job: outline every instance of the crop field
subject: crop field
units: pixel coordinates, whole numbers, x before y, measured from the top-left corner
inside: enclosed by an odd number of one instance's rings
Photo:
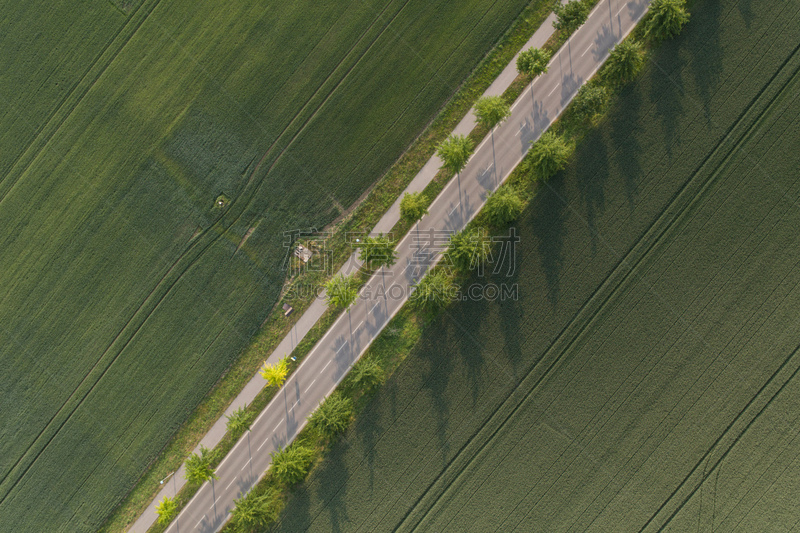
[[[486,282],[519,284],[519,302],[465,301],[450,307],[428,327],[423,339],[307,482],[291,496],[276,529],[283,531],[746,531],[788,531],[800,528],[800,314],[800,172],[800,5],[796,1],[694,1],[691,22],[680,37],[659,47],[637,82],[623,91],[602,123],[580,143],[568,169],[544,185],[520,221],[517,267],[513,275],[487,276]]]
[[[284,279],[285,231],[323,227],[347,208],[393,163],[527,4],[527,0],[352,0],[265,2],[258,0],[181,2],[166,0],[0,2],[0,228],[0,358],[4,370],[0,378],[0,531],[94,531],[257,330],[274,303]]]

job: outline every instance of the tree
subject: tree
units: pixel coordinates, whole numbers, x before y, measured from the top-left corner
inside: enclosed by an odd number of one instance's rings
[[[518,72],[533,78],[539,75],[547,72],[549,62],[552,56],[552,52],[536,48],[531,48],[519,53],[516,64]]]
[[[318,406],[316,410],[309,416],[309,422],[324,436],[329,439],[346,430],[351,420],[353,411],[353,404],[351,400],[338,392],[334,392]]]
[[[246,405],[240,407],[232,412],[231,415],[226,417],[228,420],[226,425],[228,432],[237,437],[246,431],[249,430],[255,413],[247,412]]]
[[[279,449],[272,453],[272,462],[271,471],[278,481],[288,484],[293,484],[302,480],[307,475],[314,457],[314,450],[296,441],[295,443],[283,449]]]
[[[265,361],[260,371],[260,375],[267,381],[269,385],[280,387],[283,385],[288,375],[289,369],[289,360],[287,355],[280,359],[277,363],[270,365]]]
[[[484,208],[487,217],[491,223],[497,226],[504,226],[517,219],[522,212],[523,204],[522,200],[516,192],[510,187],[506,186],[489,195]]]
[[[445,168],[456,174],[460,174],[466,165],[473,151],[474,146],[472,142],[469,138],[462,135],[451,134],[448,138],[443,141],[437,148],[437,154],[443,163],[441,168]]]
[[[450,276],[442,270],[437,270],[427,274],[423,279],[414,286],[415,290],[410,297],[411,302],[415,307],[433,310],[442,308],[455,299],[456,291],[456,287]]]
[[[491,241],[485,229],[481,228],[475,228],[467,230],[463,230],[451,236],[447,253],[448,256],[455,267],[465,272],[471,269],[478,267],[484,263],[489,254]]]
[[[280,509],[279,495],[274,489],[268,488],[264,494],[257,495],[254,490],[234,501],[235,506],[231,513],[231,519],[236,531],[243,532],[250,532],[264,527],[278,518]]]
[[[405,193],[400,202],[400,209],[401,217],[411,222],[417,221],[427,214],[427,200],[422,192],[416,192],[412,193]]]
[[[177,514],[178,507],[176,498],[172,498],[165,496],[156,506],[156,511],[158,515],[158,524],[165,525],[171,522]]]
[[[562,5],[560,0],[554,0],[554,5],[553,10],[557,17],[553,24],[556,29],[560,31],[564,31],[568,34],[572,33],[584,23],[588,17],[590,10],[589,5],[581,0],[574,0]]]
[[[648,17],[645,23],[645,38],[651,38],[657,42],[678,35],[684,26],[689,20],[690,16],[685,7],[685,0],[653,0],[650,5],[649,10]]]
[[[511,113],[510,107],[501,96],[486,96],[478,99],[474,106],[474,113],[478,122],[482,125],[488,128],[493,128],[500,123],[509,117]]]
[[[573,100],[571,104],[576,116],[582,121],[589,121],[602,112],[606,105],[608,100],[608,90],[603,86],[589,83],[582,86]]]
[[[643,49],[641,44],[633,39],[629,38],[615,46],[612,50],[606,62],[604,70],[604,76],[611,82],[617,85],[621,85],[633,79],[642,67],[644,63]]]
[[[569,148],[561,137],[552,132],[548,131],[543,134],[533,145],[531,150],[530,157],[534,168],[542,179],[548,178],[564,168],[567,163],[569,155]]]
[[[349,375],[351,382],[356,386],[361,386],[366,389],[370,389],[381,382],[384,376],[383,370],[377,361],[372,358],[367,357],[361,359],[353,368]]]
[[[396,262],[397,254],[395,250],[396,242],[381,234],[377,237],[366,237],[360,246],[359,253],[359,257],[363,264],[371,268],[379,268],[382,266],[391,266]]]
[[[211,464],[215,458],[216,454],[204,446],[200,445],[200,454],[192,453],[187,460],[185,466],[185,478],[189,483],[199,485],[206,481],[218,479]]]
[[[338,274],[328,281],[325,285],[326,295],[326,299],[329,305],[342,308],[348,311],[355,301],[358,296],[358,289],[354,275],[346,276],[343,274]]]

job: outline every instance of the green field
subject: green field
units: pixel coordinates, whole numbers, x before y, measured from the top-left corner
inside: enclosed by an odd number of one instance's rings
[[[800,5],[796,2],[694,1],[692,19],[680,37],[660,47],[636,82],[620,94],[604,122],[580,143],[568,169],[543,186],[519,223],[520,244],[516,275],[483,281],[520,283],[518,303],[463,302],[450,307],[431,324],[419,344],[312,476],[289,500],[277,529],[284,531],[696,531],[788,531],[800,528],[800,375],[800,267],[800,173]]]
[[[165,0],[0,2],[0,222],[3,251],[0,258],[0,359],[5,366],[0,382],[0,531],[86,531],[95,530],[253,335],[275,302],[284,278],[284,231],[324,226],[355,202],[407,147],[528,2],[524,0],[291,1],[266,3],[258,0],[180,2]]]

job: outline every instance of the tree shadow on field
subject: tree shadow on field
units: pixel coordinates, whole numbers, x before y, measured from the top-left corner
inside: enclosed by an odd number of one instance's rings
[[[607,128],[603,128],[607,134],[604,140],[605,145],[616,148],[612,153],[612,161],[617,172],[624,181],[626,199],[630,210],[633,211],[638,193],[638,181],[643,173],[639,159],[643,149],[639,142],[639,119],[641,115],[641,89],[629,87],[622,91],[617,105],[625,109],[625,113],[615,112],[609,113],[610,121]]]
[[[752,0],[739,0],[737,3],[737,7],[744,21],[747,28],[750,29],[751,22],[753,18],[752,4]],[[712,8],[719,8],[718,3],[714,2]]]
[[[349,447],[344,437],[340,437],[340,441],[334,444],[325,458],[328,471],[333,471],[335,476],[339,478],[339,483],[334,484],[339,488],[332,491],[323,483],[317,483],[317,498],[325,502],[324,508],[328,515],[329,521],[329,531],[337,533],[342,531],[342,524],[349,522],[346,502],[344,498],[348,471],[344,459]],[[293,531],[305,531],[309,526],[299,529],[293,529]]]
[[[579,189],[584,208],[583,216],[589,229],[592,255],[597,252],[597,215],[603,212],[605,204],[605,190],[609,176],[608,147],[599,130],[594,128],[583,140],[577,154],[576,163],[573,168],[581,169],[575,180]]]
[[[655,105],[655,110],[661,121],[667,155],[671,158],[673,145],[677,141],[678,121],[683,111],[684,92],[683,82],[680,75],[684,61],[679,58],[679,50],[674,41],[666,41],[655,55],[652,68],[647,69],[647,78],[646,82],[650,88],[649,91],[651,103]]]
[[[426,327],[422,334],[423,345],[419,351],[420,359],[428,363],[427,376],[422,384],[422,391],[426,390],[431,398],[436,417],[436,426],[435,431],[438,442],[438,450],[442,458],[442,466],[446,466],[446,459],[448,450],[447,433],[448,423],[450,419],[450,410],[446,394],[449,381],[455,370],[453,352],[447,348],[458,342],[458,327],[447,323],[450,315],[446,308],[433,322]]]
[[[690,68],[697,91],[697,95],[703,107],[706,118],[710,117],[710,101],[712,94],[712,89],[716,89],[719,85],[719,80],[722,70],[722,64],[723,52],[720,45],[720,19],[722,15],[722,7],[720,2],[700,2],[692,12],[692,19],[684,30],[687,48],[698,51],[692,56]],[[738,4],[742,10],[742,4],[748,4],[745,8],[747,15],[746,21],[748,26],[752,16],[750,12],[749,1],[745,0],[740,0]]]
[[[559,281],[563,260],[563,245],[567,207],[564,197],[564,172],[560,172],[540,185],[540,191],[535,197],[530,208],[533,214],[533,231],[538,243],[538,249],[547,284],[547,295],[552,307],[557,304],[560,290]]]

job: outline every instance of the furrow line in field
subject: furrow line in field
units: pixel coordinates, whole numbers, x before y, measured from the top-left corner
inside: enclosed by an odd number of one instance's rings
[[[309,124],[317,115],[338,89],[372,49],[376,43],[406,8],[411,0],[406,0],[401,7],[384,26],[381,30],[372,40],[367,47],[353,63],[343,74],[343,75],[328,92],[308,117],[304,119],[297,130],[275,156],[269,166],[264,173],[261,182],[268,175],[282,157],[291,147],[294,142],[303,132]],[[301,113],[298,113],[264,155],[253,172],[254,176],[271,151],[275,147],[280,140],[280,138],[299,118]],[[331,191],[326,191],[331,200],[336,201],[336,199]],[[322,184],[317,183],[319,187],[325,190],[325,188]],[[306,175],[316,182],[316,177]],[[311,101],[310,98],[306,105],[310,105]],[[322,90],[322,84],[319,89]]]
[[[702,464],[716,452],[722,452],[714,462],[710,472],[714,471],[728,455],[744,434],[749,430],[759,417],[770,405],[773,401],[800,372],[800,358],[796,357],[800,349],[799,345],[787,357],[736,417],[726,428],[709,449],[697,462],[681,483],[670,495],[643,526],[640,531],[654,529],[660,531],[672,520],[702,484]],[[689,483],[693,485],[687,494],[681,498],[676,508],[671,511],[665,509]],[[671,513],[659,525],[655,523],[662,511]],[[777,390],[771,391],[775,386]],[[699,472],[700,478],[696,480]]]
[[[155,8],[160,4],[161,0],[148,0],[150,5],[146,8],[147,2],[143,2],[109,41],[108,45],[97,56],[83,74],[73,85],[40,128],[26,148],[22,150],[5,175],[0,178],[0,204],[8,193],[45,148],[78,106],[86,95],[148,18]],[[114,44],[119,38],[120,42]]]
[[[687,195],[691,197],[691,199],[687,205],[685,206],[681,212],[681,214],[686,213],[686,210],[688,207],[696,202],[700,195],[701,194],[697,194],[687,193],[683,191],[682,192],[678,194],[682,194],[685,196]],[[663,233],[657,237],[657,240],[662,240],[663,236],[669,229],[672,224],[670,223],[665,229],[664,227]],[[721,145],[723,145],[725,140],[730,136],[731,131],[729,129],[729,131],[726,135],[720,142],[718,145],[717,149],[719,149]],[[644,252],[645,256],[648,252],[651,247],[652,249],[652,244],[650,248],[649,246],[647,251],[646,249]],[[729,149],[732,151],[741,143],[737,143],[737,145]],[[569,346],[566,346],[561,353],[563,353],[567,350],[568,350]],[[662,213],[662,217],[666,211],[672,206],[666,206],[668,207]],[[489,440],[491,440],[496,432],[496,431],[490,436]],[[482,445],[479,450],[475,452],[477,454],[485,445],[485,443],[483,447]],[[621,262],[620,261],[620,265],[622,265],[622,263],[626,261],[627,257]],[[633,264],[631,272],[635,269],[636,265],[634,265]],[[596,314],[592,314],[590,318],[590,321],[595,315],[596,317]],[[708,187],[704,187],[702,191],[706,191]],[[560,339],[566,338],[560,335],[559,338]],[[452,486],[452,483],[448,483],[448,487]],[[620,283],[620,285],[624,282],[624,278]],[[552,363],[555,364],[558,360],[558,359]],[[592,298],[596,297],[593,293]],[[463,471],[463,467],[462,469],[459,469],[459,471]],[[573,338],[577,340],[577,336]],[[531,389],[531,393],[532,393],[534,389]],[[740,122],[742,117],[741,116],[739,120]],[[705,164],[705,160],[704,162],[701,164]],[[644,255],[643,255],[640,259],[644,257]],[[447,468],[450,468],[449,464]],[[580,335],[580,332],[577,334]],[[706,158],[707,162],[708,158]],[[581,310],[583,311],[585,308]],[[549,353],[550,349],[548,349]],[[639,244],[636,245],[639,246]],[[732,127],[731,130],[733,129]],[[676,217],[677,219],[677,214]],[[609,297],[611,296],[610,294]],[[586,330],[581,330],[584,331]],[[563,331],[562,334],[563,336]]]

